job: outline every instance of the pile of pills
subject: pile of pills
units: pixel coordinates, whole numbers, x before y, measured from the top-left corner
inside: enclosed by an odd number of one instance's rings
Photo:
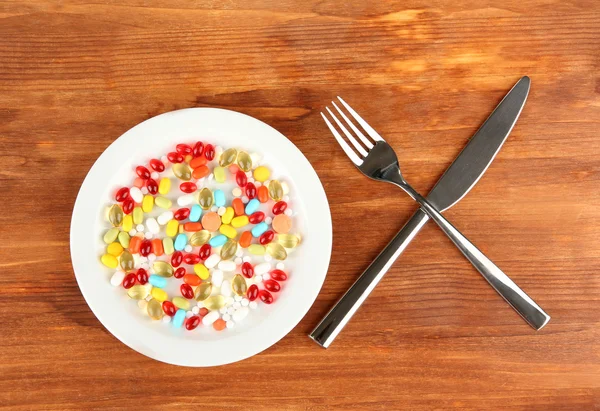
[[[294,215],[289,207],[288,184],[271,178],[271,170],[260,162],[260,156],[231,148],[226,150],[197,141],[194,145],[178,144],[176,150],[159,159],[151,159],[148,164],[136,166],[133,184],[116,190],[113,204],[107,208],[106,218],[110,226],[104,234],[105,251],[100,262],[114,271],[110,279],[112,285],[123,289],[151,319],[171,323],[174,327],[194,330],[201,324],[221,331],[241,322],[259,303],[272,304],[288,278],[283,261],[300,242],[299,235],[291,233]],[[167,288],[176,289],[175,295],[168,295]]]

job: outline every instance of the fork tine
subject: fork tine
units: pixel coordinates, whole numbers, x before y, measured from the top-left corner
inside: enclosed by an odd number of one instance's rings
[[[364,157],[365,157],[369,154],[368,153],[358,142],[354,137],[338,119],[328,107],[326,107],[326,108],[330,115],[341,129],[348,139],[360,154]]]
[[[344,106],[348,111],[354,118],[363,128],[372,139],[376,141],[385,141],[376,131],[351,108],[340,96],[337,97]]]
[[[345,114],[336,104],[336,103],[332,101],[332,103],[336,109],[350,127],[368,149],[372,149],[374,146],[354,124]]]
[[[341,147],[350,159],[356,166],[360,166],[363,162],[358,156],[346,142],[337,131],[334,126],[330,123],[326,116],[321,112],[321,115],[332,133]]]

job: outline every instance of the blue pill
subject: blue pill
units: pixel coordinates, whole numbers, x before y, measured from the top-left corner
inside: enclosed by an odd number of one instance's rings
[[[181,328],[183,324],[185,319],[186,311],[182,309],[180,309],[174,314],[172,322],[174,327]]]
[[[254,198],[248,202],[245,208],[245,213],[248,215],[250,215],[257,211],[259,211],[258,210],[260,206],[260,202],[258,199]]]
[[[197,222],[199,221],[202,214],[202,209],[198,204],[194,204],[191,208],[189,217],[188,217],[191,222]]]
[[[209,242],[210,246],[214,247],[218,247],[223,245],[227,242],[228,238],[224,235],[218,235],[212,238],[211,238]]]
[[[253,237],[258,237],[268,230],[269,226],[269,225],[264,222],[261,222],[252,228],[251,233]]]
[[[187,243],[187,236],[183,233],[179,233],[181,234],[178,234],[175,240],[174,245],[175,250],[180,251],[184,250],[185,247]]]
[[[167,279],[158,275],[151,275],[149,278],[149,283],[155,287],[162,288],[166,287],[167,283]]]
[[[213,192],[214,198],[214,202],[215,206],[220,207],[221,207],[225,206],[226,202],[225,195],[223,191],[218,189]]]

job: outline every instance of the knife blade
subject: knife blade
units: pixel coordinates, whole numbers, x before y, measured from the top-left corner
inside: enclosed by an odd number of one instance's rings
[[[459,201],[471,190],[488,168],[513,128],[525,104],[530,88],[530,78],[525,76],[516,83],[470,140],[432,189],[427,198],[439,211],[447,210]],[[404,250],[429,219],[425,212],[419,209],[328,313],[308,336],[325,349],[329,346]],[[538,318],[542,328],[551,318],[546,315],[547,318]]]

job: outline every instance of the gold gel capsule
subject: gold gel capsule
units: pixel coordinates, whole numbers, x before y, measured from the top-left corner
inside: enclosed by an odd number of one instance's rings
[[[130,288],[127,292],[128,296],[133,299],[137,300],[141,300],[146,298],[149,294],[148,288],[143,285],[137,284]]]
[[[230,239],[222,246],[220,254],[222,260],[226,260],[230,259],[235,256],[237,249],[237,245],[238,247],[237,241]]]
[[[147,307],[147,315],[154,320],[159,320],[162,318],[163,314],[162,305],[158,300],[154,299],[153,299],[148,302]]]
[[[219,161],[219,165],[222,167],[227,167],[235,162],[238,154],[236,149],[235,148],[231,148],[226,150],[222,153]]]
[[[287,257],[287,253],[283,246],[278,243],[272,242],[267,245],[266,249],[267,253],[277,260],[285,260]]]
[[[232,291],[237,295],[239,296],[243,296],[245,295],[247,290],[247,286],[246,282],[244,278],[241,274],[236,274],[233,278],[231,284]]]
[[[197,232],[196,232],[190,237],[189,241],[190,245],[195,246],[193,247],[201,246],[205,244],[209,241],[211,237],[211,233],[207,230],[201,230]]]
[[[211,282],[202,282],[196,289],[194,293],[194,297],[196,301],[203,301],[210,297],[210,295],[212,291],[212,286]]]
[[[268,187],[269,195],[274,201],[280,201],[283,197],[283,189],[281,183],[277,180],[271,180]]]
[[[277,237],[277,242],[283,246],[285,248],[289,249],[294,248],[300,243],[300,239],[299,236],[292,234],[278,234]]]
[[[129,251],[125,250],[126,251],[123,251],[120,257],[120,265],[124,272],[125,271],[129,271],[134,269],[134,259],[132,255]]]
[[[108,218],[111,224],[115,227],[121,226],[123,219],[124,214],[121,208],[118,204],[114,204],[110,209],[108,214]]]
[[[175,176],[181,180],[185,181],[189,181],[192,177],[192,173],[190,169],[187,164],[181,163],[175,163],[177,164],[173,164],[172,169]]]
[[[252,161],[251,156],[247,153],[243,151],[240,151],[237,157],[237,162],[239,167],[242,171],[247,172],[251,170],[252,166]]]
[[[226,302],[226,298],[222,295],[216,295],[211,297],[210,297],[203,302],[204,306],[211,311],[218,310],[225,306]]]
[[[156,274],[163,277],[169,277],[173,276],[173,267],[169,264],[163,261],[157,261],[153,263],[153,268]]]
[[[198,197],[199,205],[205,210],[206,210],[210,209],[213,204],[213,195],[210,189],[206,188],[203,188],[200,192]]]

